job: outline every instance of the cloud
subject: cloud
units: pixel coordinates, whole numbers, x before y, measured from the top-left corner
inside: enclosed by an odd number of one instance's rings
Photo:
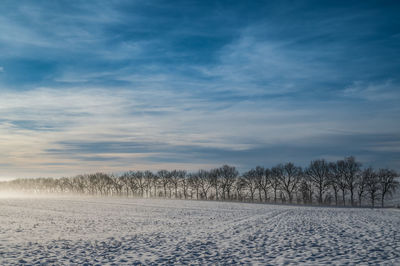
[[[58,175],[100,170],[119,171],[132,168],[186,167],[190,169],[215,166],[220,163],[235,163],[242,169],[279,160],[306,160],[322,155],[326,158],[337,158],[346,153],[363,156],[363,161],[381,164],[385,159],[395,161],[397,140],[390,137],[400,132],[400,108],[397,103],[399,96],[398,27],[391,22],[397,15],[396,8],[367,3],[309,5],[305,2],[287,4],[254,2],[250,3],[178,3],[113,1],[100,3],[78,2],[6,3],[0,19],[0,43],[3,52],[0,56],[0,63],[7,67],[7,75],[0,75],[0,142],[0,159],[5,165],[0,170],[0,176],[21,175]]]
[[[355,82],[344,90],[344,96],[349,97],[355,98],[359,98],[375,102],[378,101],[398,101],[400,98],[400,92],[399,94],[400,85],[395,83],[391,79],[381,83],[376,83],[357,81]]]
[[[369,161],[378,164],[383,162],[386,154],[393,154],[392,150],[376,150],[394,140],[396,144],[398,139],[391,137],[400,129],[395,125],[388,126],[394,114],[382,113],[375,117],[364,117],[364,113],[354,108],[352,117],[348,117],[349,108],[342,109],[335,103],[324,103],[324,106],[293,105],[291,101],[280,99],[268,102],[248,99],[226,107],[224,102],[206,101],[191,94],[178,95],[167,91],[135,91],[124,89],[76,88],[63,90],[46,88],[39,88],[31,91],[0,91],[0,102],[0,133],[2,144],[0,158],[7,166],[1,168],[1,176],[26,176],[72,174],[102,170],[113,172],[135,169],[186,168],[194,170],[202,167],[209,168],[224,163],[235,164],[244,170],[257,164],[271,164],[281,160],[290,160],[300,163],[315,157],[336,158],[344,154],[365,155],[370,153]],[[362,139],[363,135],[372,137]],[[379,123],[383,125],[376,128]]]

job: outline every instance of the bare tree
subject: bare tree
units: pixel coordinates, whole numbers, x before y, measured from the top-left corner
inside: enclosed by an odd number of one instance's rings
[[[213,180],[209,172],[204,170],[199,170],[196,174],[198,178],[199,186],[201,190],[201,197],[207,200],[208,196],[207,197],[209,189],[212,187]]]
[[[180,180],[181,171],[175,170],[174,170],[170,172],[170,183],[173,187],[175,191],[175,198],[179,197],[178,196],[178,188]]]
[[[189,174],[189,183],[192,188],[196,191],[196,199],[199,199],[200,182],[200,179],[197,173],[193,173]]]
[[[284,175],[283,174],[282,166],[281,168],[278,164],[278,166],[272,168],[271,171],[271,186],[273,190],[274,194],[274,203],[278,202],[277,201],[278,190],[280,186],[280,176]]]
[[[254,201],[254,195],[257,188],[257,177],[256,170],[254,169],[249,170],[251,171],[246,172],[242,175],[242,179],[245,186],[247,188],[250,193],[251,202],[252,201]]]
[[[154,178],[155,175],[150,171],[146,170],[143,174],[145,180],[144,185],[146,191],[146,195],[147,197],[151,197],[151,188],[153,184]]]
[[[129,184],[130,184],[129,178],[127,174],[124,174],[119,177],[120,182],[122,183],[125,188],[126,195],[128,198],[129,194],[129,190],[130,188]]]
[[[212,169],[209,174],[210,175],[209,177],[210,183],[211,183],[215,190],[215,196],[216,200],[218,200],[219,190],[220,185],[219,174],[219,169]]]
[[[357,179],[356,183],[357,191],[359,206],[363,205],[362,204],[362,201],[363,195],[366,190],[368,176],[373,172],[372,168],[368,168],[366,169],[357,175]]]
[[[144,173],[141,171],[136,171],[133,176],[134,179],[139,190],[140,196],[142,197],[144,196],[144,192],[146,185],[146,179],[145,181]]]
[[[390,195],[398,188],[399,184],[400,183],[394,179],[399,175],[393,170],[385,169],[380,169],[378,173],[379,179],[379,184],[381,192],[381,206],[384,207],[384,203],[385,197],[386,195]]]
[[[344,169],[344,175],[350,194],[351,205],[354,206],[354,194],[356,186],[357,180],[357,176],[359,173],[361,165],[361,163],[357,162],[353,156],[345,158],[344,163],[345,168]]]
[[[120,178],[113,175],[111,177],[113,186],[117,195],[122,195],[122,189],[124,185],[124,184]]]
[[[307,169],[306,168],[305,174],[309,177],[311,181],[317,189],[318,193],[318,203],[321,204],[323,203],[323,199],[325,191],[326,191],[329,186],[329,178],[328,180],[329,172],[329,165],[323,158],[322,160],[318,160],[312,161]]]
[[[363,171],[363,177],[365,185],[365,188],[370,198],[372,207],[376,206],[375,205],[375,201],[378,195],[379,189],[379,180],[378,175],[374,172],[372,168],[368,168]]]
[[[160,176],[157,174],[152,174],[151,184],[154,188],[154,194],[157,198],[158,195],[157,194],[157,189],[159,185],[160,181]]]
[[[303,179],[300,183],[299,187],[299,191],[301,194],[301,200],[302,200],[304,204],[310,203],[311,205],[312,201],[312,183],[309,178],[308,175],[307,177]]]
[[[236,192],[236,199],[242,202],[245,197],[243,194],[243,192],[246,187],[246,185],[243,179],[241,178],[237,178],[234,185]]]
[[[337,207],[338,203],[338,198],[339,186],[340,174],[338,170],[337,169],[337,164],[335,163],[329,163],[328,182],[329,185],[332,189],[334,193],[335,200],[335,204]]]
[[[271,178],[271,173],[270,169],[266,169],[263,167],[257,166],[255,169],[256,178],[258,191],[259,191],[259,195],[260,203],[262,200],[262,191],[264,195],[264,201],[267,201],[268,197],[268,189],[270,184]]]
[[[123,175],[123,178],[127,180],[125,181],[128,185],[129,188],[132,193],[132,195],[135,195],[136,191],[138,187],[136,183],[135,178],[134,179],[135,172],[131,171],[129,171]]]
[[[167,193],[167,189],[170,182],[170,172],[166,170],[161,170],[157,173],[160,179],[161,183],[163,187],[164,195],[162,196],[166,197]]]
[[[344,160],[340,160],[336,162],[331,169],[333,172],[333,174],[336,178],[336,182],[339,188],[342,192],[342,198],[343,204],[345,207],[346,203],[346,192],[348,188],[348,183],[346,179],[346,163]]]
[[[210,171],[200,170],[196,173],[187,175],[185,171],[175,170],[171,172],[164,170],[159,171],[156,175],[149,171],[129,171],[118,177],[104,173],[87,174],[66,178],[50,178],[22,179],[0,182],[0,189],[12,189],[36,193],[77,193],[93,195],[118,195],[151,197],[154,188],[154,195],[167,197],[167,189],[170,197],[174,194],[176,198],[192,198],[195,192],[197,199],[231,199],[256,201],[258,196],[260,202],[268,200],[268,190],[272,189],[275,203],[279,197],[282,202],[288,202],[292,203],[294,199],[299,203],[311,203],[315,192],[319,203],[331,203],[331,192],[334,192],[336,206],[338,203],[338,193],[342,191],[343,204],[346,205],[346,192],[352,198],[356,196],[360,207],[367,195],[371,200],[371,205],[375,206],[376,199],[380,197],[383,206],[386,197],[395,191],[399,184],[396,180],[397,174],[394,170],[381,169],[376,173],[371,167],[360,171],[360,165],[352,156],[333,163],[328,163],[324,160],[312,161],[303,174],[302,169],[291,163],[274,167],[270,170],[259,166],[246,172],[239,178],[237,168],[226,165]]]
[[[223,199],[225,199],[225,191],[227,194],[229,200],[230,198],[230,193],[233,185],[235,181],[239,174],[235,167],[233,166],[223,165],[222,167],[218,169],[218,175],[221,181],[221,186],[223,190],[222,195]]]
[[[182,170],[178,171],[178,176],[180,180],[180,183],[182,188],[183,194],[185,199],[187,199],[189,186],[189,181],[187,177],[187,172]]]
[[[284,165],[280,165],[276,167],[282,169],[281,174],[278,178],[280,182],[280,185],[283,191],[287,194],[289,201],[289,203],[292,203],[293,199],[293,195],[295,191],[301,180],[302,175],[302,171],[300,167],[295,166],[294,164],[289,162]]]

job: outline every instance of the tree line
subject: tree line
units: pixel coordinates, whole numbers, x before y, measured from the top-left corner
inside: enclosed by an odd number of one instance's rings
[[[157,172],[147,171],[131,171],[118,175],[101,173],[78,175],[73,177],[51,178],[17,179],[9,181],[0,182],[0,190],[16,190],[25,192],[44,193],[72,193],[94,195],[107,195],[188,199],[211,200],[223,200],[253,202],[286,203],[330,205],[357,206],[370,206],[375,207],[377,202],[380,201],[380,206],[384,207],[385,198],[395,192],[399,185],[397,180],[398,175],[394,170],[386,169],[375,170],[370,167],[362,169],[361,164],[353,157],[347,157],[335,162],[329,162],[323,159],[311,161],[307,167],[303,168],[292,163],[279,164],[271,168],[266,168],[259,166],[240,174],[234,166],[224,165],[218,168],[189,173],[183,170],[161,170]]]

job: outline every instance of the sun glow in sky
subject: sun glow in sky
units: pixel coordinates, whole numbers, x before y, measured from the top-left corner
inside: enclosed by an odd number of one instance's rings
[[[187,169],[211,168],[226,163],[236,165],[241,171],[257,165],[272,166],[279,162],[292,161],[303,166],[316,157],[335,160],[352,154],[366,166],[400,168],[400,19],[400,5],[398,1],[146,1],[9,1],[0,3],[0,178],[44,176],[59,176],[98,171],[115,172],[136,169],[182,168]]]

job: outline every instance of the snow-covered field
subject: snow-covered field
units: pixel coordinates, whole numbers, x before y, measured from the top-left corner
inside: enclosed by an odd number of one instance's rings
[[[0,198],[0,265],[17,264],[84,264],[132,264],[136,263],[153,264],[229,264],[234,263],[257,264],[322,264],[326,263],[339,264],[379,264],[400,265],[400,211],[396,209],[365,209],[287,206],[218,202],[141,199],[79,197],[15,198]]]

